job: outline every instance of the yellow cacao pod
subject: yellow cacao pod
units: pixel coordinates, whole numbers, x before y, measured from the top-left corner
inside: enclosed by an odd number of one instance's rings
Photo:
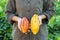
[[[39,19],[37,14],[34,14],[31,19],[31,25],[30,23],[31,27],[31,30],[34,35],[36,35],[38,33],[40,24]]]

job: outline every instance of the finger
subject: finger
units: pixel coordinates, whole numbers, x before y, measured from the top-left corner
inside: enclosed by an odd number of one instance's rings
[[[40,18],[40,26],[42,24],[42,20]]]
[[[30,32],[30,30],[27,31]]]
[[[20,31],[21,29],[20,25],[21,21],[21,20],[18,20],[18,27]]]
[[[39,16],[40,25],[42,25],[42,18],[43,17]]]

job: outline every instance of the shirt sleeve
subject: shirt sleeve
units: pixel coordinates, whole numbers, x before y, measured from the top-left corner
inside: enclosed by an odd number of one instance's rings
[[[16,9],[15,2],[14,0],[8,0],[8,2],[6,6],[6,12],[5,10],[7,20],[9,24],[13,24],[14,22],[11,20],[13,16],[15,16]]]
[[[42,14],[46,15],[47,18],[43,20],[44,22],[48,23],[49,19],[53,16],[54,12],[53,14],[54,10],[54,4],[53,0],[44,0],[43,5],[43,10]]]

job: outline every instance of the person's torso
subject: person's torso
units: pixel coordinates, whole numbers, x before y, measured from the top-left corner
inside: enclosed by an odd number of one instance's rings
[[[35,13],[39,14],[37,15],[41,14],[43,7],[43,0],[15,0],[16,2],[16,11],[17,13],[16,14],[21,17],[25,17],[24,16],[28,18],[30,21],[30,19],[33,15]],[[46,40],[47,34],[47,27],[46,29],[45,25],[42,25],[40,29],[38,30],[40,30],[36,36],[33,35],[32,32],[26,33],[28,34],[24,34],[18,29],[18,25],[15,23],[13,27],[13,34],[12,32],[13,36],[13,40]]]
[[[23,17],[27,17],[29,20],[35,12],[36,13],[39,15],[42,11],[43,7],[43,0],[15,0],[16,4],[16,11],[18,16]]]

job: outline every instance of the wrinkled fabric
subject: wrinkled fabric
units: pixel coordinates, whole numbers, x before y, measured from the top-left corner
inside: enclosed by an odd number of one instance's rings
[[[54,8],[53,0],[8,0],[8,2],[6,6],[6,12],[5,10],[6,16],[8,23],[13,24],[13,29],[12,36],[13,34],[12,38],[13,36],[13,40],[47,40],[48,35],[47,37],[48,33],[47,28],[45,27],[48,27],[44,25],[47,23],[48,23],[49,19],[53,16]],[[21,32],[20,31],[17,27],[17,23],[16,23],[11,20],[13,16],[17,16],[21,18],[23,17],[27,17],[30,22],[31,18],[36,12],[38,15],[44,15],[42,14],[46,15],[47,18],[43,20],[42,19],[43,23],[37,35],[33,35],[32,32],[28,33],[29,34],[24,34]]]

